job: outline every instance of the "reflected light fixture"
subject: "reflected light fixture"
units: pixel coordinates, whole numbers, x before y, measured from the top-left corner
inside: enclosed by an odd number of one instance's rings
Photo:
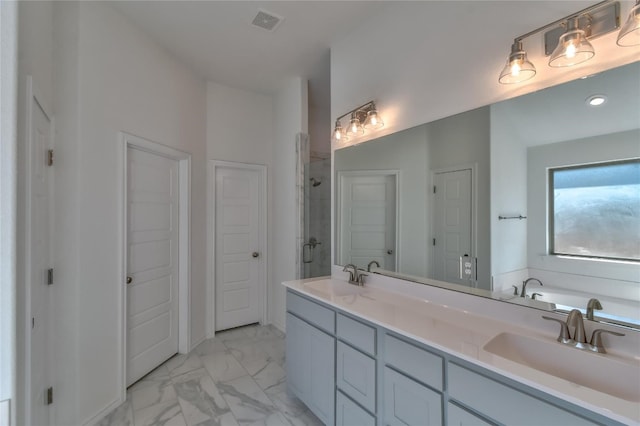
[[[370,130],[378,129],[384,126],[384,123],[378,112],[374,102],[370,101],[344,114],[336,119],[333,135],[334,142],[343,142],[348,141],[350,137],[357,137],[365,133],[365,129]],[[349,125],[344,130],[341,124],[341,120],[350,115]]]
[[[528,58],[523,46],[523,40],[540,33],[544,33],[544,54],[549,57],[548,66],[556,68],[560,68],[574,66],[589,60],[595,55],[595,51],[589,40],[617,30],[620,26],[620,5],[618,1],[606,0],[548,24],[515,38],[507,62],[499,76],[499,83],[504,84],[522,83],[536,76],[536,69],[534,65]],[[636,5],[630,13],[629,19],[618,36],[618,44],[627,43],[626,35],[636,31],[637,35],[630,35],[631,39],[637,37],[640,44],[640,0],[636,0]]]
[[[526,52],[523,49],[522,41],[516,39],[512,45],[510,54],[506,64],[501,73],[498,81],[503,84],[508,84],[519,83],[530,79],[534,77],[536,73],[535,65],[528,60]]]
[[[554,67],[567,67],[577,65],[590,59],[595,55],[595,51],[592,45],[587,39],[585,31],[579,28],[579,18],[573,18],[568,21],[567,26],[567,31],[560,36],[558,43],[549,60],[549,66]]]
[[[631,10],[627,20],[620,30],[617,40],[617,45],[624,47],[628,47],[640,45],[640,0],[636,0],[636,4]]]

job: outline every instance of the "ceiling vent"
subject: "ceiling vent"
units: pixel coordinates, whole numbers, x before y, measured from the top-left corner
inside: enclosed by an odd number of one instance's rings
[[[252,22],[252,25],[259,28],[272,32],[276,30],[283,20],[284,18],[273,14],[273,13],[262,10],[259,10]]]

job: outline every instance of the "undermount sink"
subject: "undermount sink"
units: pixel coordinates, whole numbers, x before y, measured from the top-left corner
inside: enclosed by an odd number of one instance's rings
[[[504,332],[497,335],[484,346],[484,350],[498,356],[520,364],[588,388],[601,392],[632,402],[640,402],[640,363],[631,361],[627,362],[611,355],[604,355],[574,348],[555,341],[548,341]]]
[[[324,295],[336,297],[363,293],[365,287],[362,287],[330,279],[321,280],[313,281],[303,283],[303,286],[309,290],[318,292]]]

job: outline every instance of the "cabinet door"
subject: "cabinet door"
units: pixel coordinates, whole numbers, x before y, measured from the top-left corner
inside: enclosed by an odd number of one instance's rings
[[[305,332],[307,324],[293,315],[287,313],[286,322],[286,363],[287,385],[290,391],[300,399],[304,401],[307,399],[307,393],[310,388],[310,373],[309,366],[310,352],[309,341],[310,337]]]
[[[337,359],[337,371],[336,375],[337,385],[343,392],[371,412],[376,412],[376,365],[374,359],[341,342],[338,342],[336,357]]]
[[[338,390],[336,397],[336,426],[374,426],[376,422],[374,417],[339,391]]]
[[[477,416],[461,408],[456,405],[449,402],[447,406],[448,422],[448,426],[492,426],[492,424]]]
[[[309,388],[309,397],[307,401],[307,405],[316,416],[326,424],[334,424],[335,394],[335,338],[319,330],[312,326],[305,324],[306,327],[305,332],[307,336],[309,354],[307,367],[310,375]]]
[[[397,372],[387,367],[386,366],[384,376],[384,391],[385,399],[384,424],[393,426],[398,425],[442,425],[442,398],[440,394]]]

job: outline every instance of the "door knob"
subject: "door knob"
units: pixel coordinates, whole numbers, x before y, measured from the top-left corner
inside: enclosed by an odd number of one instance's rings
[[[133,280],[131,276],[127,276],[126,281],[127,284],[131,284]]]
[[[392,249],[388,249],[387,252],[387,254],[391,255],[392,253],[393,255],[393,250]]]
[[[253,258],[255,258],[259,257],[259,253],[257,252],[253,252],[252,255]]]

